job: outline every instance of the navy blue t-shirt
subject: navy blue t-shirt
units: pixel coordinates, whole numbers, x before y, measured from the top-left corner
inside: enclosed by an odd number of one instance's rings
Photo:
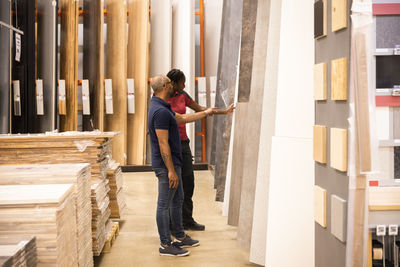
[[[151,142],[152,146],[152,168],[166,168],[163,160],[161,156],[159,144],[157,136],[155,130],[157,129],[168,130],[169,135],[168,140],[172,156],[172,160],[174,165],[182,166],[181,143],[180,136],[177,122],[175,118],[175,112],[171,110],[171,105],[159,97],[153,96],[150,104],[148,116],[148,128]]]

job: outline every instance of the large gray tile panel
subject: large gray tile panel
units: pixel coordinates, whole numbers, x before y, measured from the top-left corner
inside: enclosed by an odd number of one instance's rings
[[[10,57],[10,31],[4,27],[0,27],[0,91],[0,133],[5,134],[10,132],[10,126],[9,128],[10,120]],[[10,1],[0,1],[0,20],[4,22],[10,22]]]
[[[396,15],[387,15],[383,16],[376,16],[376,48],[394,48],[394,46],[400,44],[400,16]]]

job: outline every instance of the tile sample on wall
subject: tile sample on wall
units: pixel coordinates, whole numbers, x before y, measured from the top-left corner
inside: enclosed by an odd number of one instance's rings
[[[341,58],[333,60],[332,59],[331,66],[331,99],[334,100],[347,100],[347,80],[348,82],[347,75],[347,58]]]
[[[331,211],[330,209],[331,217],[331,233],[337,238],[341,241],[344,242],[346,241],[346,237],[347,217],[347,201],[335,195],[331,195]]]
[[[332,12],[331,16],[332,20],[332,31],[334,32],[343,29],[347,27],[347,0],[332,0],[332,6],[331,10]]]
[[[326,126],[317,125],[313,125],[313,142],[314,150],[313,157],[315,161],[322,163],[326,163],[326,152],[327,154],[326,145]]]
[[[330,133],[330,165],[331,167],[341,171],[347,171],[347,129],[333,128],[331,128]]]
[[[319,0],[314,3],[314,38],[318,39],[327,35],[327,1],[325,0]]]
[[[314,65],[314,100],[326,100],[327,98],[327,64],[324,62],[317,64]]]
[[[314,220],[323,227],[326,228],[327,226],[326,218],[326,214],[327,206],[326,208],[327,203],[326,198],[326,190],[316,185],[314,187]]]

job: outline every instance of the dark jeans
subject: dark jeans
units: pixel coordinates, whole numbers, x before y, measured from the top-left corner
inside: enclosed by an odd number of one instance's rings
[[[193,218],[193,203],[192,198],[194,190],[194,182],[193,161],[193,157],[189,145],[190,141],[188,140],[181,141],[182,149],[182,179],[183,183],[184,199],[182,207],[182,219],[183,225],[189,225],[195,222]]]
[[[158,197],[156,219],[159,234],[160,238],[161,244],[167,244],[171,243],[170,228],[170,220],[172,225],[172,234],[177,238],[181,238],[185,236],[185,235],[182,223],[182,213],[183,191],[181,171],[181,166],[175,166],[175,170],[178,176],[179,180],[179,184],[177,188],[169,188],[168,170],[161,168],[154,169],[156,175],[158,179]]]

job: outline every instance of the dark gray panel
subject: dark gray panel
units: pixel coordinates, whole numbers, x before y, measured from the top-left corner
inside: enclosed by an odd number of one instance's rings
[[[0,26],[0,90],[0,133],[4,134],[10,132],[10,119],[10,79],[10,31],[6,28]],[[0,1],[0,21],[10,24],[10,1]]]
[[[57,88],[56,57],[56,41],[57,35],[56,24],[57,26],[56,5],[57,1],[45,0],[37,0],[37,78],[43,80],[43,87],[44,115],[37,116],[37,129],[39,132],[52,131],[56,129]]]
[[[392,48],[396,45],[400,45],[400,15],[386,15],[384,16],[376,16],[376,48]]]
[[[316,101],[315,118],[315,124],[327,126],[327,164],[315,163],[315,184],[327,190],[327,228],[323,228],[317,224],[315,226],[315,267],[330,267],[345,266],[346,252],[346,244],[341,242],[331,234],[330,224],[331,218],[330,205],[330,195],[334,194],[346,200],[348,199],[348,178],[346,173],[340,172],[334,169],[329,166],[330,158],[330,128],[348,128],[349,103],[346,101],[334,101],[330,99],[331,89],[331,61],[338,58],[347,57],[350,61],[350,53],[351,31],[350,26],[343,30],[336,32],[331,32],[331,12],[328,12],[327,20],[328,24],[328,36],[315,41],[315,63],[327,62],[327,90],[328,100],[324,101]],[[351,6],[352,1],[348,1],[348,17]],[[331,10],[331,1],[328,1],[328,10]],[[350,79],[348,79],[348,86],[350,83]],[[350,69],[348,67],[348,75]]]

